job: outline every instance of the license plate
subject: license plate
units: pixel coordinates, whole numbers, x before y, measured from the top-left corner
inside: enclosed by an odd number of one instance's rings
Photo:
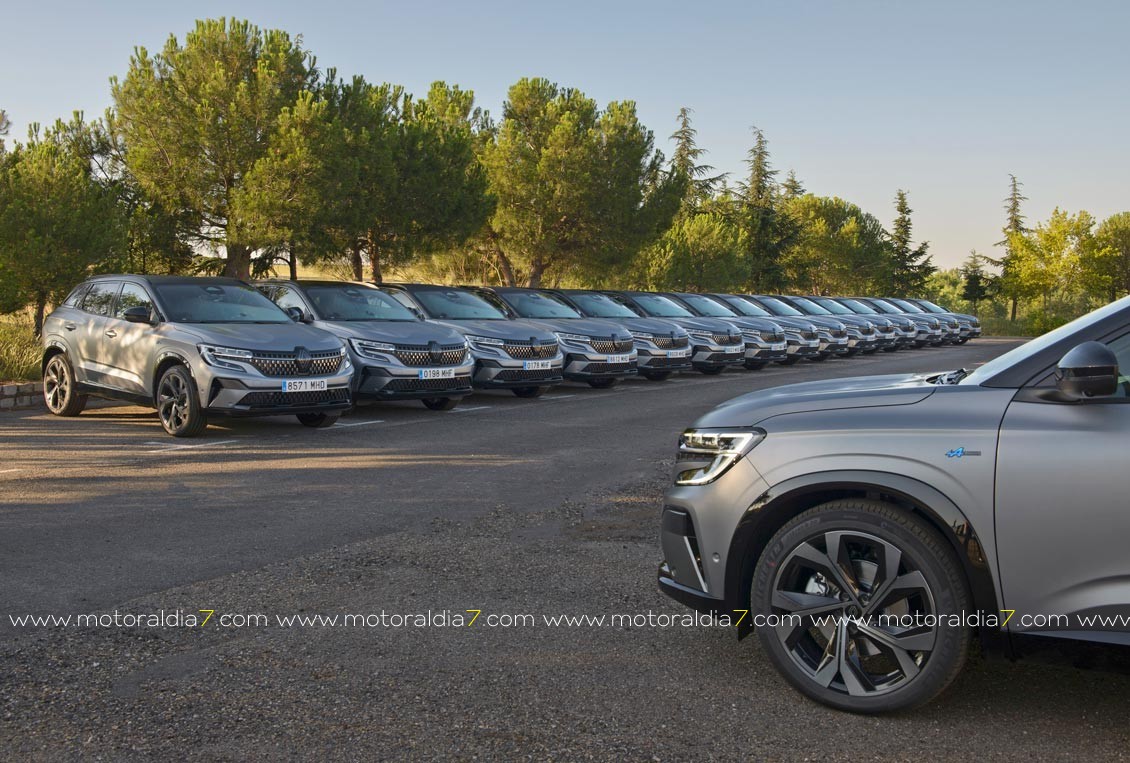
[[[443,379],[454,378],[455,372],[455,368],[439,368],[435,369],[420,369],[418,372],[418,379]]]
[[[724,352],[734,354],[740,353],[744,353],[745,349],[743,345],[735,345],[733,346],[728,346],[724,348]]]
[[[690,356],[692,350],[688,349],[680,349],[670,350],[666,353],[668,358],[685,358]]]
[[[611,355],[607,357],[607,363],[614,364],[623,364],[630,363],[631,359],[631,355]]]
[[[328,387],[328,382],[324,379],[314,379],[310,380],[305,379],[301,380],[282,380],[282,392],[298,392],[325,391]]]
[[[787,346],[786,343],[777,343],[775,344],[771,344],[770,349],[776,351],[785,350]]]
[[[552,361],[548,360],[531,360],[523,362],[523,370],[549,370],[552,366]]]

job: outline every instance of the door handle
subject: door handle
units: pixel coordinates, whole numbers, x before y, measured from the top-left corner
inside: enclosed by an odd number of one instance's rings
[[[117,334],[116,330],[110,329],[105,331],[105,335],[108,337],[113,338],[117,336]]]
[[[65,323],[64,328],[69,331],[73,331],[77,328],[76,324],[72,323]]]

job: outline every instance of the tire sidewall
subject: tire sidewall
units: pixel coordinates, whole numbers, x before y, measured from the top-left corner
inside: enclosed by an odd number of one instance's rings
[[[201,408],[197,386],[191,372],[184,366],[179,364],[170,367],[162,374],[158,383],[157,403],[160,404],[160,389],[165,379],[174,374],[180,375],[187,385],[189,414],[186,423],[178,429],[171,429],[165,425],[164,420],[159,417],[163,429],[173,437],[191,437],[200,434],[205,428],[207,424],[206,416]]]
[[[870,534],[896,545],[905,556],[909,556],[926,579],[934,600],[935,615],[959,614],[968,608],[968,597],[959,566],[947,549],[932,548],[906,526],[908,520],[920,531],[932,532],[908,516],[899,521],[886,513],[862,508],[845,508],[834,502],[805,512],[780,530],[766,546],[756,565],[751,586],[751,613],[769,614],[772,610],[769,604],[778,567],[801,542],[830,530],[848,530]],[[905,686],[875,697],[854,697],[817,685],[799,670],[771,627],[756,628],[762,645],[774,666],[795,688],[816,701],[850,712],[877,713],[908,709],[928,702],[946,687],[964,662],[969,642],[969,630],[939,625],[936,645],[922,671]]]

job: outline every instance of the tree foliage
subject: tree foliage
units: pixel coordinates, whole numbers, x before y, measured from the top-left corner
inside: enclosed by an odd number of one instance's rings
[[[897,190],[895,203],[896,213],[890,236],[891,249],[887,279],[887,288],[889,293],[911,296],[920,294],[929,276],[935,269],[931,262],[927,242],[921,242],[916,248],[912,243],[912,220],[907,191]]]
[[[798,227],[799,234],[785,252],[781,264],[783,276],[796,291],[813,294],[836,294],[884,291],[883,275],[888,269],[890,248],[881,221],[844,199],[808,194],[783,202],[781,209]]]

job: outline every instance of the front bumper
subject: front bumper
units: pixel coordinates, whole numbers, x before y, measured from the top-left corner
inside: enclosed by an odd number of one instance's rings
[[[355,395],[359,399],[397,400],[402,399],[422,399],[442,397],[461,398],[471,393],[474,364],[470,362],[452,368],[453,376],[446,378],[421,378],[429,372],[438,370],[437,367],[417,368],[386,366],[362,366],[358,374]]]
[[[819,335],[819,353],[827,356],[847,354],[850,350],[848,337],[834,337],[829,334],[820,333]]]
[[[849,335],[848,342],[848,347],[851,352],[866,352],[875,349],[879,346],[879,342],[877,336],[873,334],[871,335],[864,335],[857,337]]]
[[[722,368],[742,365],[745,361],[745,344],[729,345],[720,345],[711,343],[697,344],[693,344],[691,361],[694,368]]]
[[[808,339],[789,337],[787,340],[787,357],[806,358],[815,356],[820,353],[820,341],[817,339]]]
[[[744,359],[747,363],[752,361],[757,362],[773,362],[788,359],[788,343],[783,340],[776,342],[766,342],[762,341],[748,342],[745,345]]]
[[[347,410],[352,407],[351,373],[327,377],[309,377],[302,380],[315,382],[326,381],[326,389],[317,391],[287,392],[282,391],[282,379],[220,376],[214,377],[201,387],[202,406],[207,413],[234,416],[259,416],[313,413]]]
[[[509,389],[526,387],[554,385],[563,382],[563,358],[559,353],[550,363],[550,367],[546,369],[531,368],[527,365],[537,361],[507,360],[482,358],[476,359],[473,383],[474,388],[491,389]]]
[[[584,381],[595,379],[621,378],[638,375],[638,353],[634,350],[628,354],[608,355],[594,351],[584,352],[569,350],[565,356],[563,374],[565,379]]]
[[[637,367],[640,372],[652,372],[663,373],[690,370],[692,366],[692,351],[690,347],[668,350],[655,347],[640,346],[641,342],[637,342]]]

